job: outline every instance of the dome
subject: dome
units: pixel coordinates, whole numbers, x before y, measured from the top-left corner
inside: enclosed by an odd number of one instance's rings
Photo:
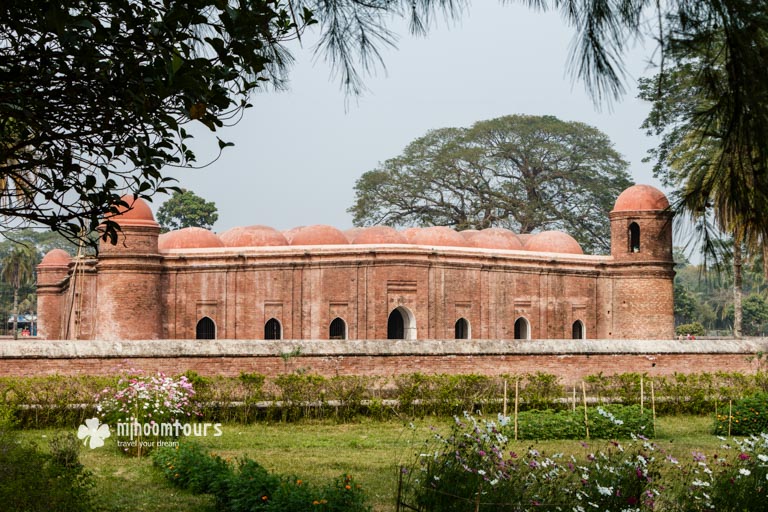
[[[224,247],[224,243],[219,238],[216,234],[206,229],[197,227],[188,227],[162,234],[158,238],[158,250],[181,249],[210,248]]]
[[[360,227],[354,227],[343,231],[343,232],[349,243],[352,243],[356,235],[366,228]]]
[[[470,244],[475,247],[482,248],[510,250],[523,250],[523,244],[517,236],[512,231],[502,228],[488,228],[481,231],[471,234],[468,239]]]
[[[349,243],[346,237],[341,231],[334,227],[326,225],[311,225],[303,228],[297,231],[290,242],[291,245],[345,245]]]
[[[399,232],[393,228],[388,226],[373,226],[361,230],[354,236],[352,243],[357,244],[407,244],[408,242],[406,238]]]
[[[476,234],[480,232],[479,230],[473,229],[468,229],[460,231],[459,230],[459,234],[463,236],[465,239],[469,240]]]
[[[407,243],[411,244],[415,243],[413,238],[423,229],[418,227],[409,227],[399,232],[405,239]]]
[[[298,226],[287,230],[281,232],[283,233],[281,233],[285,238],[289,245],[290,245],[294,237],[298,232],[306,227],[307,226]]]
[[[669,202],[663,192],[649,185],[634,185],[621,193],[615,203],[613,211],[631,211],[654,210],[664,210],[670,206]]]
[[[118,214],[107,217],[122,226],[157,226],[152,212],[147,202],[140,198],[135,198],[131,195],[124,195],[120,199],[129,205],[129,207],[121,206],[118,207]]]
[[[55,248],[57,249],[53,249],[46,254],[41,261],[38,266],[67,266],[71,260],[71,256],[67,252],[62,249]]]
[[[546,231],[534,234],[528,238],[523,249],[530,251],[537,252],[567,253],[565,254],[583,254],[583,251],[577,241],[569,235],[560,231]]]
[[[422,228],[419,231],[415,232],[409,242],[415,245],[443,246],[458,247],[467,247],[471,245],[465,238],[456,231],[451,228],[444,226],[434,226],[430,227]]]
[[[226,247],[253,247],[276,246],[286,246],[288,243],[284,235],[271,227],[259,225],[252,225],[252,226],[232,228],[218,235],[220,239]]]

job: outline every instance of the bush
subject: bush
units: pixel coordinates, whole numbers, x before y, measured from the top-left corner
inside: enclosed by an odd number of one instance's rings
[[[650,411],[641,415],[639,406],[606,405],[588,409],[587,415],[589,430],[589,437],[597,439],[628,439],[634,435],[641,434],[647,437],[654,437],[654,428]],[[575,411],[555,411],[549,410],[520,412],[518,419],[518,439],[586,439],[587,435],[583,408]],[[504,429],[504,433],[509,437],[513,436],[513,426],[510,422]]]
[[[730,435],[750,435],[768,432],[768,394],[761,393],[735,401],[732,405],[730,420]],[[729,420],[728,409],[720,409],[724,411],[716,416],[714,432],[718,435],[727,435],[729,432]]]
[[[242,458],[234,465],[208,452],[198,444],[184,441],[174,448],[167,447],[154,451],[153,462],[172,484],[197,494],[213,494],[217,503],[217,510],[229,512],[251,512],[263,510],[287,512],[304,512],[308,510],[327,512],[364,512],[369,510],[363,491],[348,474],[323,487],[308,484],[297,478],[271,474],[257,462],[248,458]]]
[[[682,324],[678,325],[675,329],[675,334],[679,336],[685,336],[689,334],[696,336],[703,336],[706,334],[706,330],[702,324],[698,322],[695,322],[687,324]]]
[[[78,461],[77,453],[80,445],[72,434],[53,437],[50,454],[42,453],[33,445],[22,443],[10,432],[0,427],[0,500],[3,510],[31,512],[43,511],[72,512],[88,511],[92,508],[90,491],[92,484],[91,476]]]

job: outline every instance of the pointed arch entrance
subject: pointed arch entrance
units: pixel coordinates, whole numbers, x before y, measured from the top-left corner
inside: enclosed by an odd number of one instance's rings
[[[196,329],[196,339],[216,339],[216,328],[215,324],[212,319],[206,316],[202,318],[197,322]]]
[[[416,340],[416,324],[414,315],[409,309],[404,306],[400,306],[392,310],[388,318],[387,329],[387,339],[395,339]]]

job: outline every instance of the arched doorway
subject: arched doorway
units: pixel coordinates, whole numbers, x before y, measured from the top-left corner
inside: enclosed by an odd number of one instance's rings
[[[281,329],[281,325],[279,321],[274,318],[270,318],[266,323],[264,329],[264,340],[277,340],[281,339],[282,334]]]
[[[514,328],[514,339],[530,339],[530,327],[528,322],[526,318],[520,317],[515,321]]]
[[[628,234],[629,236],[629,252],[640,252],[640,227],[636,222],[632,222],[629,226]]]
[[[196,339],[216,339],[216,328],[215,324],[212,319],[206,316],[202,318],[197,322],[196,329]]]
[[[585,330],[583,322],[578,320],[573,323],[572,328],[572,339],[585,339]]]
[[[329,329],[329,339],[337,339],[342,340],[347,338],[347,328],[346,324],[342,318],[336,317],[331,323]]]
[[[411,311],[407,308],[403,306],[399,306],[390,313],[387,325],[387,339],[401,339],[412,340],[416,339],[416,328],[415,319]]]
[[[468,321],[464,318],[459,318],[456,322],[454,327],[455,335],[455,339],[470,339],[470,325]]]

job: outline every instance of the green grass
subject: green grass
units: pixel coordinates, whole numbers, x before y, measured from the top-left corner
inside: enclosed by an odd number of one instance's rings
[[[349,473],[362,484],[375,511],[393,511],[397,481],[398,464],[409,464],[423,442],[432,435],[432,426],[443,432],[449,429],[451,419],[429,419],[407,424],[396,422],[364,422],[345,424],[304,422],[287,424],[224,425],[222,437],[208,437],[200,439],[212,452],[233,460],[246,455],[271,470],[317,484],[322,484],[343,473]],[[136,459],[121,455],[110,438],[105,447],[94,450],[83,448],[80,461],[95,475],[95,491],[98,510],[106,512],[139,511],[169,511],[210,512],[214,510],[212,499],[205,496],[195,496],[172,487],[161,477],[148,458]],[[670,452],[686,458],[694,450],[713,452],[724,442],[710,434],[713,421],[707,417],[684,416],[659,418],[655,441]],[[510,443],[509,450],[521,451],[533,446],[546,453],[560,452],[582,454],[586,450],[576,441],[521,441]],[[23,437],[44,446],[55,430],[27,430],[22,432]],[[604,441],[590,441],[590,450],[603,445]]]

